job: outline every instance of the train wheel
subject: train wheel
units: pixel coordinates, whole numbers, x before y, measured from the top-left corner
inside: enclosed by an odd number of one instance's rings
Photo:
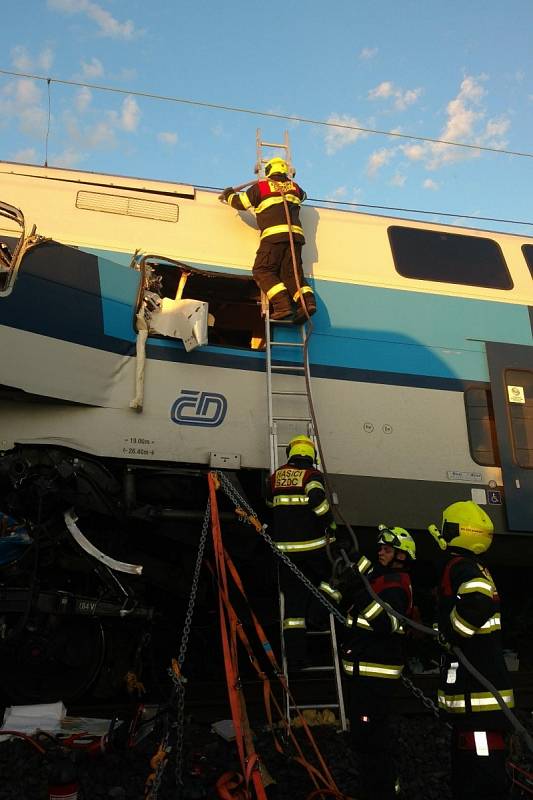
[[[104,632],[99,620],[92,618],[68,617],[49,614],[39,614],[28,620],[23,630],[4,642],[0,647],[0,681],[3,691],[12,702],[37,703],[58,701],[69,702],[85,693],[97,677],[103,663],[105,650]]]

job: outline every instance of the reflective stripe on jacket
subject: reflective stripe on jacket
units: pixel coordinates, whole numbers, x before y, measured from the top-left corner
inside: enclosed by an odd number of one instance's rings
[[[473,554],[464,551],[450,557],[442,575],[439,590],[439,630],[453,644],[459,647],[472,665],[488,679],[501,694],[508,708],[514,707],[514,697],[510,679],[504,659],[501,632],[500,602],[496,586],[488,569],[479,562]],[[479,727],[505,727],[504,715],[495,697],[466,670],[453,653],[445,653],[441,670],[440,687],[438,695],[439,708],[455,718],[472,718]]]
[[[362,583],[353,596],[341,584],[340,589],[342,596],[341,607],[349,609],[348,620],[352,632],[344,645],[342,662],[344,672],[349,675],[356,675],[366,678],[396,680],[400,678],[404,662],[402,639],[399,635],[404,633],[403,627],[394,615],[385,609],[371,597]],[[393,609],[406,616],[410,616],[413,606],[411,581],[407,572],[384,568],[379,565],[371,566],[371,562],[363,555],[357,565],[358,571],[367,575],[370,585],[377,595]]]
[[[228,204],[238,210],[246,210],[254,207],[259,228],[261,241],[267,240],[272,242],[287,241],[289,237],[289,231],[283,198],[286,200],[291,223],[291,229],[295,240],[302,243],[305,241],[299,215],[299,207],[306,198],[306,194],[296,182],[289,180],[281,182],[264,179],[259,181],[244,192],[230,194],[227,199]]]
[[[333,517],[325,492],[322,473],[313,467],[311,459],[296,455],[286,464],[278,468],[270,477],[267,483],[267,504],[273,508],[274,530],[274,538],[279,549],[289,552],[302,552],[316,550],[326,546],[333,538],[324,533]]]

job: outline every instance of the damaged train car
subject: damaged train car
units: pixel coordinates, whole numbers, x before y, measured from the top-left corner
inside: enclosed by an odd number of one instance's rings
[[[253,219],[221,207],[214,192],[184,185],[0,162],[0,492],[3,530],[12,533],[0,598],[2,677],[11,696],[28,696],[27,684],[39,699],[55,693],[34,679],[45,667],[78,695],[96,680],[104,660],[105,619],[136,627],[139,642],[145,641],[158,597],[184,596],[205,503],[205,472],[212,466],[231,469],[259,510],[264,475],[270,464],[262,302],[250,272],[258,237]],[[425,529],[441,507],[461,498],[489,506],[497,531],[508,536],[533,532],[533,238],[308,206],[301,211],[306,237],[303,267],[319,299],[310,345],[313,395],[328,472],[346,520],[368,528],[387,518],[415,530]],[[91,546],[112,561],[90,559]],[[285,413],[297,416],[289,398]],[[133,570],[142,565],[142,581]],[[65,663],[57,670],[58,652]]]

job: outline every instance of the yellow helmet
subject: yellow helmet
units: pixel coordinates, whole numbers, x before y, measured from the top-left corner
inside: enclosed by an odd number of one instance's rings
[[[272,174],[283,174],[288,175],[289,169],[286,161],[280,157],[274,157],[267,162],[265,166],[265,176],[267,177]]]
[[[389,545],[398,550],[405,552],[412,560],[416,560],[416,545],[410,533],[405,529],[401,527],[393,527],[391,528],[381,523],[378,527],[379,532],[377,541],[378,545],[383,544]]]
[[[287,455],[289,459],[296,455],[307,457],[311,457],[314,461],[315,457],[315,448],[312,440],[307,435],[299,435],[292,438],[286,448]]]
[[[481,554],[489,548],[492,542],[494,527],[490,518],[482,508],[474,502],[470,501],[460,501],[452,504],[443,511],[441,531],[442,537],[449,545],[466,549],[476,554]]]

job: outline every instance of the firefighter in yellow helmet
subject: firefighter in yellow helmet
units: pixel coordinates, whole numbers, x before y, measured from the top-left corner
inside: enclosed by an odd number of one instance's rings
[[[253,276],[258,286],[267,296],[273,307],[270,317],[274,320],[293,320],[302,323],[307,317],[301,304],[305,303],[308,315],[312,315],[316,310],[315,297],[303,274],[301,253],[305,238],[299,215],[300,206],[306,198],[306,192],[288,175],[289,167],[284,159],[275,156],[265,165],[265,179],[260,179],[245,191],[237,192],[231,187],[223,190],[219,199],[238,211],[254,209],[260,233],[260,243],[253,267]],[[284,200],[287,204],[294,247],[296,264],[294,266],[290,241],[289,228]]]
[[[329,543],[335,542],[336,527],[326,494],[323,475],[315,466],[315,448],[312,440],[303,434],[292,438],[287,447],[288,461],[271,475],[267,483],[266,504],[273,508],[273,537],[279,550],[286,553],[311,582],[317,585],[330,574],[331,569],[326,550]],[[279,566],[280,591],[283,595],[284,611],[282,623],[286,654],[290,669],[298,669],[306,664],[306,632],[309,614],[312,604],[312,596],[305,586],[281,560]]]
[[[452,644],[459,647],[473,666],[491,682],[500,693],[509,708],[514,706],[513,691],[503,655],[499,596],[491,574],[478,558],[491,546],[494,530],[492,521],[483,509],[472,501],[460,501],[448,506],[443,512],[440,531],[434,524],[428,530],[448,556],[440,582],[438,598],[438,616],[439,632]],[[508,784],[505,766],[506,757],[504,736],[508,723],[494,696],[470,674],[453,653],[443,654],[438,700],[441,711],[452,725],[452,800],[502,800],[507,797]]]
[[[396,747],[391,726],[390,709],[391,701],[397,692],[404,664],[403,640],[405,627],[396,617],[380,605],[368,591],[360,576],[364,574],[375,593],[394,610],[405,616],[411,616],[413,608],[413,595],[409,569],[416,556],[416,545],[410,533],[401,526],[390,527],[382,524],[378,527],[377,558],[373,564],[365,555],[342,573],[330,596],[348,616],[351,629],[343,645],[342,667],[344,672],[350,679],[350,731],[355,750],[362,756],[360,773],[361,783],[359,796],[363,800],[395,800],[398,791],[397,766],[394,762]]]

